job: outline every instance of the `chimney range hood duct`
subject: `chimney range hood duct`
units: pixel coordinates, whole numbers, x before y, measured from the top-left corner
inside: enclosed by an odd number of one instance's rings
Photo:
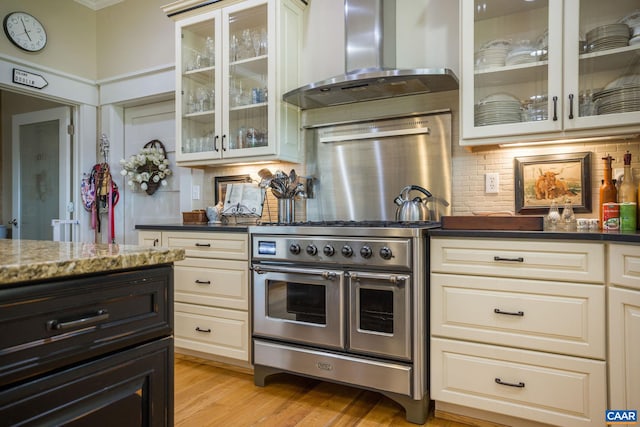
[[[345,56],[346,74],[337,76],[293,90],[283,95],[284,101],[304,109],[308,109],[395,97],[458,89],[458,79],[452,71],[446,68],[426,69],[397,69],[395,64],[396,0],[345,0],[345,33],[346,49]]]

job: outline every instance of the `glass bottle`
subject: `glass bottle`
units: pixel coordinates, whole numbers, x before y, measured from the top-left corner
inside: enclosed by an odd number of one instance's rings
[[[637,189],[633,177],[631,167],[631,155],[628,150],[624,157],[624,173],[622,181],[619,188],[618,197],[618,203],[633,202],[637,202]]]
[[[631,155],[628,150],[624,157],[624,175],[618,191],[618,203],[620,203],[620,229],[623,231],[631,231],[636,229],[637,192],[636,186],[633,177],[631,166]]]
[[[612,162],[614,159],[608,154],[607,156],[602,158],[604,161],[604,179],[599,192],[599,227],[603,229],[603,204],[617,201],[617,190],[612,180]]]
[[[564,229],[569,230],[574,230],[576,227],[576,220],[574,212],[572,207],[572,203],[570,199],[566,199],[563,210],[561,216],[561,222]]]
[[[546,227],[544,228],[551,230],[555,230],[559,221],[560,221],[561,217],[558,209],[558,205],[556,201],[552,199],[550,206],[548,214],[546,218]]]

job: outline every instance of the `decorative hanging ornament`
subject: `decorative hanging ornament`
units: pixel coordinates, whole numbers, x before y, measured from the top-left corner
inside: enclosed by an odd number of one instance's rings
[[[172,174],[172,172],[169,167],[169,162],[165,148],[161,141],[157,140],[152,140],[144,145],[140,153],[130,156],[128,160],[122,159],[119,161],[123,168],[120,174],[127,178],[128,185],[135,191],[138,187],[149,195],[154,194],[160,186],[167,186],[166,178]]]

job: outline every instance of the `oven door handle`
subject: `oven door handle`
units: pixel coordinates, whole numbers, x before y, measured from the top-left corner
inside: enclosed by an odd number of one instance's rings
[[[411,278],[407,275],[386,274],[376,273],[352,272],[348,272],[347,275],[351,280],[356,281],[360,279],[367,279],[376,280],[387,281],[394,285],[400,286]]]
[[[257,274],[274,273],[288,273],[308,275],[319,276],[327,280],[334,280],[343,274],[341,271],[324,270],[314,269],[304,269],[295,267],[275,266],[253,265],[251,269]]]

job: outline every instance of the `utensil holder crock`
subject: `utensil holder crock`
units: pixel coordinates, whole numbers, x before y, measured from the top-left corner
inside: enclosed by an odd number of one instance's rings
[[[295,203],[294,199],[288,198],[279,198],[278,201],[278,223],[290,223],[294,222],[295,216]]]

